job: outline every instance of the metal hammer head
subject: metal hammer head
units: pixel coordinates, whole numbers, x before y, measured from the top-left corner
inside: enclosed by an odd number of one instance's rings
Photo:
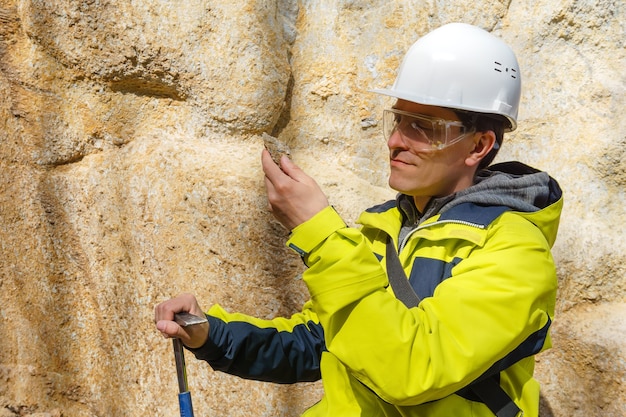
[[[198,324],[205,323],[207,322],[207,318],[204,316],[200,317],[195,315],[193,315],[187,312],[179,312],[181,313],[176,313],[174,317],[174,321],[182,327],[185,327]]]

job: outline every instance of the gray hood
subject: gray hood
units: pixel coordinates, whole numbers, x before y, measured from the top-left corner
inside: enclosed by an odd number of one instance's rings
[[[505,206],[514,211],[530,213],[540,210],[554,203],[561,198],[562,192],[557,182],[546,173],[537,170],[519,162],[508,162],[494,165],[478,173],[473,186],[446,197],[432,199],[428,204],[423,214],[418,212],[411,197],[403,194],[398,196],[397,203],[404,216],[403,229],[411,229],[422,221],[439,213],[443,213],[459,204],[470,203],[487,206]]]

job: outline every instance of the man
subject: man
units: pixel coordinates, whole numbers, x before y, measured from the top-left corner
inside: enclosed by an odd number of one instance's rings
[[[180,337],[197,358],[205,360],[215,369],[248,378],[283,383],[323,379],[325,398],[305,412],[304,416],[494,416],[538,416],[539,386],[533,378],[534,355],[550,346],[548,330],[553,316],[557,281],[550,249],[555,240],[562,203],[560,186],[548,175],[516,162],[495,165],[486,170],[502,143],[503,132],[515,130],[521,83],[516,59],[510,48],[487,32],[464,23],[443,26],[420,39],[408,50],[392,88],[376,92],[396,98],[395,106],[383,113],[383,128],[390,152],[390,186],[399,192],[397,199],[369,209],[359,217],[360,229],[349,228],[328,203],[318,184],[284,156],[279,169],[265,150],[261,156],[272,213],[292,232],[287,244],[300,254],[308,268],[302,275],[311,297],[298,314],[269,321],[227,312],[215,305],[206,313],[210,323],[189,334],[172,320],[175,312],[203,313],[194,296],[187,294],[162,303],[154,310],[158,329],[167,337]],[[399,256],[400,268],[393,262]]]

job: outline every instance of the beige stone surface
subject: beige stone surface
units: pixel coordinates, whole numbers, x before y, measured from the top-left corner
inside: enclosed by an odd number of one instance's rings
[[[458,1],[207,1],[137,1],[0,0],[0,417],[177,415],[176,380],[171,343],[158,335],[151,320],[154,304],[180,292],[194,291],[207,307],[213,303],[267,318],[296,312],[306,298],[306,288],[294,277],[303,271],[299,258],[283,246],[288,233],[268,214],[260,162],[263,132],[276,136],[290,147],[294,160],[315,177],[349,224],[366,207],[394,195],[386,186],[386,157],[378,123],[382,108],[390,102],[367,91],[390,84],[404,52],[418,37],[444,22],[461,21],[478,25],[502,37],[516,50],[522,71],[524,89],[518,130],[508,136],[498,160],[517,159],[546,170],[559,180],[565,192],[565,207],[554,253],[561,286],[553,334],[554,348],[539,357],[537,374],[543,385],[542,416],[626,416],[626,247],[623,224],[626,218],[625,11],[621,0]],[[321,397],[321,383],[287,386],[245,381],[215,372],[188,356],[188,373],[196,415],[241,416],[296,416]]]

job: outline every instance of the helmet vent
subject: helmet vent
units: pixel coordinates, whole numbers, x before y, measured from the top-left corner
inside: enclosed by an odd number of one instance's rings
[[[517,77],[517,72],[514,68],[504,67],[500,62],[494,61],[495,66],[494,70],[497,72],[503,73],[509,73],[510,77],[516,79]]]

